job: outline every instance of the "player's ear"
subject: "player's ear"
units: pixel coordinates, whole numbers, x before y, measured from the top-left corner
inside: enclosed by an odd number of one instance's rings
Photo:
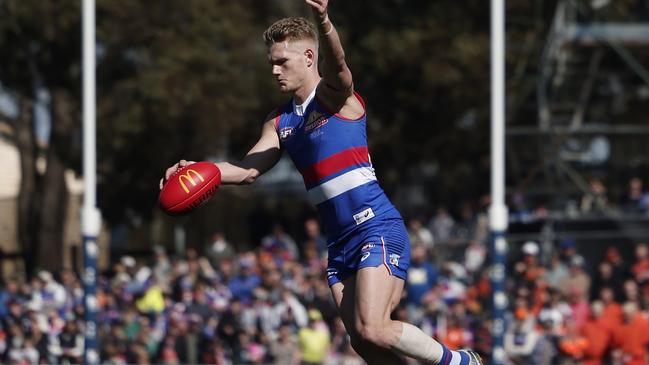
[[[315,64],[315,52],[311,49],[307,49],[304,51],[304,55],[306,59],[305,61],[308,68]]]

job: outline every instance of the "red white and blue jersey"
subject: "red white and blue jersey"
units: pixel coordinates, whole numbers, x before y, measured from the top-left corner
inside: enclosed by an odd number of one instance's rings
[[[402,218],[379,185],[369,156],[366,133],[366,114],[355,120],[347,119],[339,114],[328,112],[315,96],[305,108],[302,116],[298,115],[292,101],[278,109],[275,125],[283,148],[288,152],[296,167],[302,175],[309,199],[317,208],[323,228],[330,245],[335,243],[361,226],[371,225],[384,219]],[[365,106],[361,97],[355,93],[355,97]]]

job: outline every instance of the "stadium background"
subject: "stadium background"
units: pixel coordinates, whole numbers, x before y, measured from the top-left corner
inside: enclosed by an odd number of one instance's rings
[[[195,317],[219,330],[233,318],[230,295],[242,301],[250,316],[258,318],[262,302],[285,307],[290,291],[304,309],[319,308],[335,345],[330,361],[355,361],[336,325],[318,273],[322,270],[318,236],[304,227],[314,213],[306,201],[300,178],[286,160],[252,187],[223,188],[210,204],[188,217],[171,219],[157,209],[157,181],[166,167],[181,157],[198,160],[239,159],[255,140],[263,117],[283,99],[271,83],[261,32],[272,20],[289,15],[309,15],[300,1],[203,1],[139,3],[107,0],[97,2],[98,74],[98,198],[104,221],[101,238],[103,360],[136,362],[151,361],[210,362],[221,352],[234,361],[269,362],[279,323],[256,325],[263,320],[235,323],[242,336],[226,343],[204,334]],[[555,254],[575,273],[581,269],[587,274],[575,290],[592,303],[604,287],[613,286],[617,303],[635,302],[646,311],[647,258],[637,257],[636,247],[649,239],[649,171],[648,74],[649,11],[644,1],[511,1],[507,2],[507,201],[510,211],[509,281],[511,332],[520,321],[534,344],[531,354],[509,353],[512,362],[526,363],[545,346],[554,350],[550,362],[583,363],[584,351],[567,340],[583,335],[581,326],[573,326],[567,306],[584,316],[582,298],[566,287],[556,296],[562,325],[555,329],[541,313],[543,298],[562,289],[544,274],[564,270],[551,265]],[[425,301],[408,296],[399,315],[426,324],[437,336],[459,338],[457,345],[476,347],[489,357],[486,208],[489,203],[489,2],[360,1],[332,3],[331,16],[341,33],[357,88],[368,103],[370,149],[380,182],[408,221],[414,243],[426,246],[429,277],[424,282]],[[78,1],[6,1],[0,2],[0,141],[3,178],[0,187],[0,260],[3,283],[1,298],[3,362],[24,361],[33,355],[28,344],[42,338],[55,344],[42,358],[58,357],[62,334],[80,332],[41,324],[51,314],[74,324],[79,318],[80,231],[78,213],[82,192],[80,182],[81,7]],[[625,361],[617,327],[612,326],[603,358]],[[156,288],[163,288],[165,310],[138,307],[137,301]],[[218,231],[236,252],[224,269],[213,240]],[[281,283],[238,282],[236,273],[248,270],[273,278],[279,273]],[[285,320],[291,339],[309,316]],[[207,288],[215,319],[197,300]],[[33,327],[43,327],[48,336],[33,335]],[[292,240],[270,234],[281,228]]]

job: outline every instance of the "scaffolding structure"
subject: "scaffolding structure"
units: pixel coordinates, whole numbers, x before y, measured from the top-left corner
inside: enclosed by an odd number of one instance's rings
[[[536,73],[536,92],[529,102],[534,104],[537,116],[528,115],[508,121],[509,164],[518,188],[536,195],[553,195],[559,201],[566,201],[578,194],[587,194],[590,189],[589,178],[610,172],[628,178],[627,174],[642,174],[649,165],[649,116],[644,114],[649,102],[649,71],[645,66],[649,57],[649,21],[608,21],[603,10],[594,8],[591,2],[572,0],[560,0],[557,4],[552,23],[547,35]]]
[[[597,207],[595,214],[585,217],[580,213],[580,199],[587,195],[597,195],[593,188],[594,180],[601,180],[607,190],[602,195],[623,196],[629,178],[639,176],[649,185],[649,69],[649,9],[640,3],[632,16],[616,16],[613,1],[558,0],[550,28],[545,31],[544,43],[536,67],[527,71],[528,75],[533,74],[535,84],[525,102],[516,101],[516,95],[510,107],[519,109],[508,114],[516,116],[508,120],[507,132],[508,154],[508,193],[521,192],[532,206],[544,205],[550,212],[539,231],[512,235],[513,241],[539,237],[542,230],[550,231],[554,241],[564,236],[581,237],[585,240],[598,236],[607,237],[614,243],[618,239],[630,241],[649,239],[649,230],[644,229],[649,221],[649,217],[632,216],[606,206]],[[604,231],[585,227],[593,232],[580,232],[561,233],[563,226],[581,220],[617,222]]]

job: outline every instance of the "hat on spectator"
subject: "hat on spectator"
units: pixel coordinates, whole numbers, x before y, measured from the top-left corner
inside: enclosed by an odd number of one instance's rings
[[[127,268],[134,267],[136,263],[135,259],[131,256],[123,256],[120,261],[123,265],[127,267]]]
[[[53,277],[51,273],[47,271],[43,270],[44,271],[40,271],[38,275],[39,278],[46,283],[48,283],[52,281],[53,279]]]
[[[526,241],[522,248],[522,252],[527,255],[529,255],[536,256],[539,252],[539,247],[537,243],[533,241]]]
[[[314,321],[318,321],[323,319],[322,315],[320,311],[316,309],[312,309],[308,310],[308,316],[309,320]]]
[[[572,266],[583,267],[585,263],[585,259],[581,256],[580,255],[577,255],[573,256],[570,262],[571,267]]]
[[[574,248],[576,247],[576,243],[574,239],[565,239],[561,241],[561,247],[564,248]]]

